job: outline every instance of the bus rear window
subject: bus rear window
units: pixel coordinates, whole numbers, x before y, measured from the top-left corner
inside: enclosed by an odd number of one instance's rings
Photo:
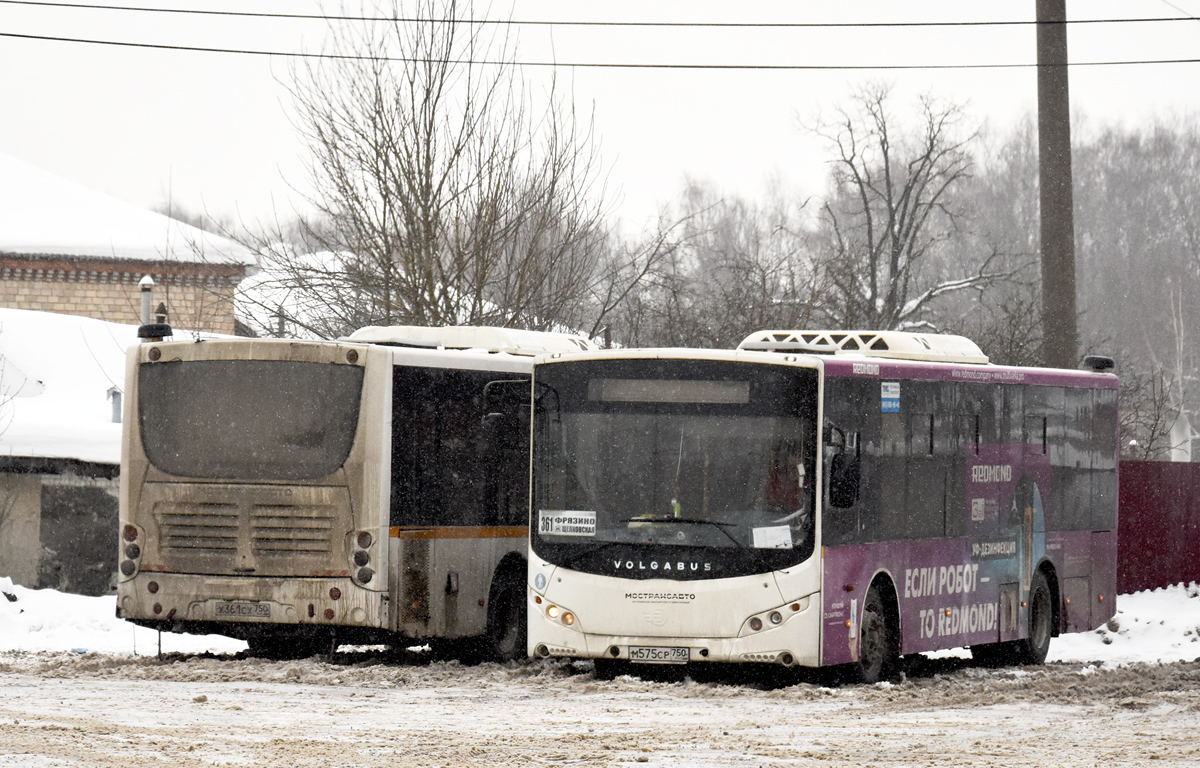
[[[357,426],[364,370],[357,366],[292,361],[224,360],[142,364],[139,371],[139,425],[147,459],[157,468],[172,475],[209,479],[298,481],[322,478],[341,468],[349,454]]]

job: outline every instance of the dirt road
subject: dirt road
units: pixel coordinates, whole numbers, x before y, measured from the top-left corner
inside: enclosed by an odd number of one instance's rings
[[[346,653],[327,659],[274,662],[250,658],[187,656],[133,658],[95,654],[0,653],[0,767],[99,766],[311,766],[315,768],[382,766],[976,766],[1200,765],[1200,663],[1138,665],[1110,671],[1079,664],[1000,670],[978,668],[963,660],[918,661],[896,685],[838,686],[813,677],[774,681],[745,670],[704,682],[624,676],[612,681],[596,681],[588,664],[465,665]]]

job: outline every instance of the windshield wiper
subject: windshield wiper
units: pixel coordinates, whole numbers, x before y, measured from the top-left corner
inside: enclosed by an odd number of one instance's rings
[[[734,523],[676,517],[672,515],[662,514],[660,515],[649,515],[637,516],[620,520],[621,523],[647,522],[658,523],[673,523],[689,525],[710,525],[716,527],[740,549],[749,549],[746,545],[740,542],[726,529],[730,527],[740,527]]]
[[[571,568],[581,560],[598,552],[626,542],[614,541],[603,541],[596,544],[588,549],[566,558],[556,564],[562,567]]]

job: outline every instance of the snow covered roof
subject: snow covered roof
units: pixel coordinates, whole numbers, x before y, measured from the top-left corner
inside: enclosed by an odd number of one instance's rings
[[[111,260],[196,262],[253,266],[256,259],[251,251],[234,241],[205,231],[68,180],[4,154],[0,154],[0,253],[93,258]]]
[[[71,315],[0,308],[0,356],[3,360],[3,377],[0,384],[0,455],[34,458],[68,459],[103,464],[120,464],[121,423],[113,423],[110,390],[124,391],[125,349],[137,342],[136,327]]]
[[[738,349],[747,350],[823,354],[850,354],[884,358],[979,364],[988,364],[988,358],[973,341],[961,336],[942,334],[927,334],[897,331],[763,330],[751,334],[739,344]]]
[[[545,332],[495,327],[467,326],[422,327],[416,326],[370,326],[358,330],[345,338],[351,341],[408,346],[453,349],[482,349],[488,351],[530,356],[555,352],[572,352],[594,350],[595,346],[581,336],[572,334]]]

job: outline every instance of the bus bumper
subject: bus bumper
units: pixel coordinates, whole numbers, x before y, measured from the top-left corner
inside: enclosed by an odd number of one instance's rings
[[[564,608],[555,618],[547,615],[545,602],[537,603],[537,593],[531,591],[529,605],[529,654],[536,658],[562,657],[611,659],[652,663],[716,662],[745,663],[773,663],[789,666],[816,667],[820,665],[820,607],[817,600],[797,601],[804,606],[781,618],[779,625],[772,625],[769,618],[756,630],[743,626],[736,636],[718,637],[629,636],[592,633],[577,622],[567,626],[562,619]]]
[[[206,626],[211,631],[238,636],[237,627],[245,625],[280,625],[343,626],[367,628],[386,628],[388,619],[386,594],[360,588],[348,578],[247,578],[142,572],[118,586],[117,616],[131,621]]]

